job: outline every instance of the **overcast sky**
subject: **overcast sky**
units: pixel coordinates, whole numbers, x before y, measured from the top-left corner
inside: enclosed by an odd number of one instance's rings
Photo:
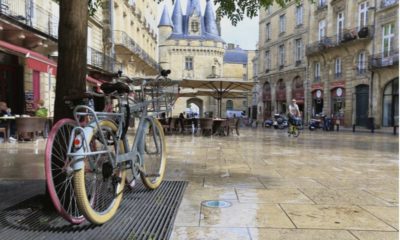
[[[234,43],[235,45],[239,45],[242,49],[249,50],[255,50],[258,39],[258,17],[251,19],[246,18],[241,22],[238,23],[236,27],[232,26],[229,20],[223,19],[221,23],[222,34],[222,38],[224,39],[226,43]],[[171,0],[165,0],[164,2],[160,3],[159,8],[159,16],[160,18],[165,4],[167,4],[169,11],[171,16],[173,9]],[[182,10],[185,14],[186,8],[186,4],[187,0],[181,0]],[[201,6],[203,10],[203,16],[204,12],[206,1],[201,1]],[[216,9],[214,6],[214,10]]]

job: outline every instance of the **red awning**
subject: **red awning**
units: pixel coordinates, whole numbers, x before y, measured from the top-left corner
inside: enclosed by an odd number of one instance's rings
[[[3,49],[9,52],[11,52],[19,54],[23,54],[26,59],[27,63],[27,66],[32,69],[35,70],[42,72],[48,72],[52,74],[52,75],[56,75],[56,73],[57,63],[54,61],[41,54],[31,50],[3,41],[0,40],[0,49]]]
[[[103,82],[92,77],[88,76],[86,77],[86,81],[96,85],[97,86],[101,86],[101,85]]]

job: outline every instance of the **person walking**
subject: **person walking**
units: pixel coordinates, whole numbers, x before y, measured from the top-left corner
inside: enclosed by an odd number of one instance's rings
[[[289,125],[288,132],[289,134],[292,128],[292,125],[295,125],[296,121],[300,118],[300,111],[298,106],[296,102],[296,99],[292,99],[292,101],[288,108],[289,108],[288,118]]]

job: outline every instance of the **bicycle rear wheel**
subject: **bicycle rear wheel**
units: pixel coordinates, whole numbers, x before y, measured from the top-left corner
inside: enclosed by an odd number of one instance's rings
[[[76,198],[72,181],[73,172],[70,163],[71,159],[67,156],[68,146],[72,129],[77,126],[76,122],[71,119],[62,119],[55,124],[48,135],[45,151],[45,171],[47,190],[56,210],[63,218],[73,224],[81,224],[85,219],[79,210],[76,202]]]
[[[111,162],[114,159],[110,159],[108,153],[100,153],[86,156],[84,160],[84,168],[74,172],[74,182],[75,192],[79,209],[88,220],[94,224],[103,224],[112,218],[115,214],[121,202],[125,183],[126,172],[125,165],[120,165],[113,169]],[[107,149],[111,150],[114,157],[116,156],[117,143],[119,145],[120,153],[124,153],[124,147],[122,141],[116,142],[116,135],[117,127],[114,122],[107,120],[103,120],[99,122],[100,128],[94,128],[92,136],[89,136],[89,145],[91,152],[101,151]],[[106,138],[104,143],[101,138],[101,130]]]
[[[155,118],[152,125],[152,120],[146,119],[143,140],[144,145],[142,151],[143,149],[143,166],[144,172],[141,173],[141,178],[145,186],[149,189],[156,189],[161,183],[163,179],[166,165],[166,147],[164,134],[162,126],[160,122]]]

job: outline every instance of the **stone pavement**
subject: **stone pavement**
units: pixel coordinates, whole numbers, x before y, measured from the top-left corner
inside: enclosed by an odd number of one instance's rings
[[[188,180],[189,184],[180,207],[171,239],[281,239],[312,240],[316,239],[371,240],[399,239],[398,191],[399,183],[399,138],[390,134],[353,133],[348,131],[330,132],[304,130],[299,138],[287,137],[285,130],[260,129],[241,129],[241,136],[217,137],[206,137],[187,135],[167,135],[168,152],[167,179]],[[43,158],[45,141],[41,139],[36,142],[11,144],[7,143],[0,144],[0,179],[44,179]],[[232,205],[225,208],[212,208],[201,205],[204,200],[226,200]]]

